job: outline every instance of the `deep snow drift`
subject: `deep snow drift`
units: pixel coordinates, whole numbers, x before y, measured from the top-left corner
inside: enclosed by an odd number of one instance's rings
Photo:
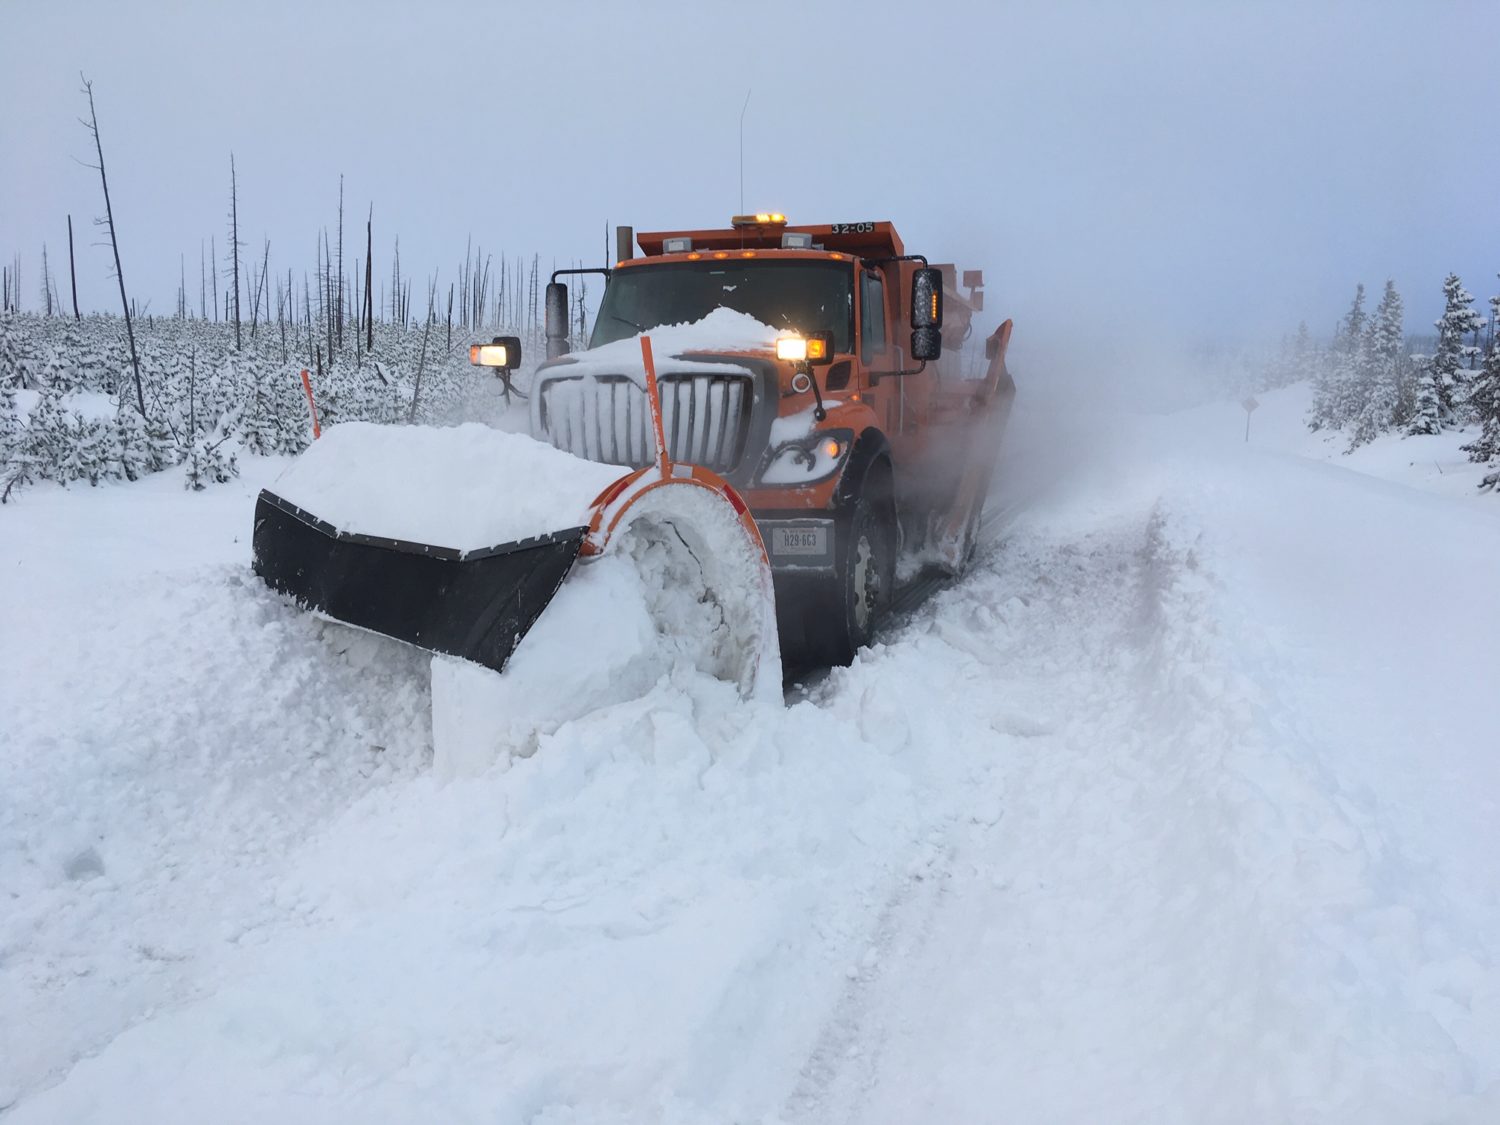
[[[534,753],[446,783],[431,772],[425,658],[293,611],[247,577],[250,484],[189,497],[167,482],[67,493],[38,489],[0,516],[0,621],[0,902],[0,1102],[5,1123],[153,1120],[620,1122],[1149,1121],[1485,1122],[1500,1119],[1500,759],[1493,751],[1500,500],[1386,480],[1303,456],[1270,395],[1245,446],[1237,407],[1167,418],[1061,422],[1022,396],[995,500],[1005,524],[971,574],[896,625],[855,663],[781,702],[750,699],[686,661],[534,738]]]

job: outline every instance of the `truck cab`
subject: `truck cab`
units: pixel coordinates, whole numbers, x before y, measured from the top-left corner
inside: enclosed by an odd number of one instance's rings
[[[697,463],[721,475],[742,495],[755,517],[772,567],[784,659],[792,666],[847,662],[870,637],[895,588],[897,555],[905,551],[956,570],[972,550],[999,434],[1014,390],[1003,363],[1010,322],[991,339],[990,372],[983,381],[960,380],[952,354],[969,334],[972,315],[983,307],[982,276],[968,272],[961,295],[954,269],[908,253],[891,223],[870,221],[795,227],[776,213],[735,217],[729,228],[640,233],[639,250],[604,271],[607,282],[587,348],[572,352],[567,342],[568,293],[557,273],[548,289],[548,359],[537,369],[530,395],[532,435],[584,458],[624,466],[641,466],[653,459],[636,336],[652,335],[667,443],[672,460]]]

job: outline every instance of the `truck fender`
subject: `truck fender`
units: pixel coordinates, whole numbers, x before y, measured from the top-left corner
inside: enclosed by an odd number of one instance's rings
[[[895,502],[891,479],[891,450],[889,441],[885,434],[876,427],[868,427],[857,436],[834,494],[834,504],[837,509],[846,510],[852,507],[865,492],[867,480],[873,471],[885,473],[882,483],[888,494],[884,499],[891,507],[893,518]]]

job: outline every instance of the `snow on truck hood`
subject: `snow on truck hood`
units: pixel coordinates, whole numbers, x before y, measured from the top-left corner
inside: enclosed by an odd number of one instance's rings
[[[584,460],[523,435],[471,423],[454,427],[398,426],[349,421],[330,428],[284,471],[269,490],[343,531],[473,551],[584,524],[596,495],[628,470]]]
[[[651,338],[654,363],[659,374],[701,369],[701,364],[681,357],[690,352],[730,353],[739,352],[772,352],[776,338],[784,332],[759,321],[748,314],[720,307],[696,322],[654,327],[643,333],[573,354],[545,374],[624,374],[643,379],[640,338],[643,334]],[[715,369],[736,370],[733,365],[716,365]]]

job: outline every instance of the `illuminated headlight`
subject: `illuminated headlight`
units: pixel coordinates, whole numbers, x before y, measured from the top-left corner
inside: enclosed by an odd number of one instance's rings
[[[831,362],[833,355],[832,333],[828,332],[816,332],[806,337],[798,336],[782,336],[775,341],[776,355],[779,360],[816,365],[821,365]]]
[[[782,336],[775,341],[775,353],[778,360],[794,362],[805,362],[808,358],[808,339],[798,336]]]
[[[818,432],[801,439],[780,445],[768,454],[758,475],[758,482],[762,485],[773,486],[810,484],[826,478],[840,469],[846,460],[853,441],[853,432],[844,428]]]
[[[502,368],[509,367],[509,350],[505,344],[485,344],[483,345],[472,345],[470,349],[470,362],[475,365]]]
[[[512,372],[520,366],[522,352],[520,338],[513,336],[494,337],[490,343],[472,345],[469,350],[470,364],[499,369]]]

